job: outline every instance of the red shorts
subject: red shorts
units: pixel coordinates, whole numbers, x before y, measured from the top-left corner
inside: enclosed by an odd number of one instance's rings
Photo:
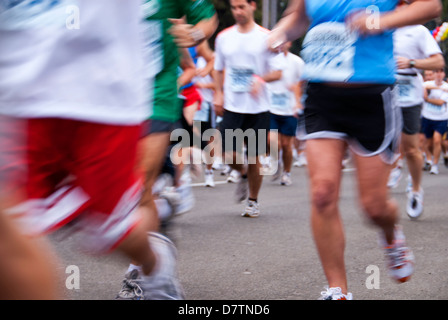
[[[186,98],[186,100],[184,104],[184,107],[188,107],[197,102],[198,104],[198,109],[199,111],[202,103],[202,97],[200,93],[194,85],[192,85],[182,90],[181,94]]]
[[[43,119],[31,119],[26,122],[26,142],[14,149],[25,155],[26,173],[22,178],[20,174],[14,176],[25,181],[24,192],[26,199],[23,203],[11,209],[11,213],[16,215],[29,234],[40,234],[50,232],[63,226],[77,218],[75,224],[86,231],[83,237],[89,250],[100,251],[108,251],[115,248],[135,226],[140,219],[136,212],[141,193],[142,180],[138,176],[135,169],[137,143],[142,130],[141,126],[127,126],[107,125],[73,120],[47,118]],[[22,168],[17,171],[24,173]]]

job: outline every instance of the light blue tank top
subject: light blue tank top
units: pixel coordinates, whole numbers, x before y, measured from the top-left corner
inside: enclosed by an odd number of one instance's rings
[[[338,82],[392,84],[395,82],[395,62],[393,54],[393,31],[388,31],[378,35],[362,37],[353,32],[349,32],[346,28],[344,22],[347,16],[358,11],[366,12],[369,16],[369,26],[374,27],[380,14],[389,11],[394,10],[397,5],[398,0],[305,0],[306,6],[306,11],[311,23],[303,44],[302,56],[306,63],[303,78],[312,82]]]

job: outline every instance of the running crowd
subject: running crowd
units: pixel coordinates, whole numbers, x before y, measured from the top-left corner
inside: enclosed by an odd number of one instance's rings
[[[398,220],[400,209],[389,196],[389,188],[396,188],[407,167],[408,177],[406,214],[416,220],[423,213],[423,171],[439,175],[439,159],[448,167],[448,84],[445,80],[445,63],[441,49],[423,23],[438,17],[441,11],[440,0],[380,1],[374,3],[381,14],[373,25],[368,0],[291,0],[280,22],[270,31],[255,23],[256,0],[229,0],[235,24],[218,33],[212,47],[209,40],[217,31],[218,17],[210,0],[110,0],[0,1],[0,288],[1,299],[58,299],[62,297],[53,271],[58,260],[43,235],[62,228],[83,232],[81,248],[92,255],[119,250],[129,258],[129,265],[116,300],[165,300],[186,298],[177,274],[176,248],[165,231],[172,218],[195,208],[191,182],[203,174],[206,187],[215,187],[214,170],[227,177],[227,181],[235,183],[235,201],[244,202],[243,217],[255,218],[262,214],[258,198],[265,176],[286,187],[293,186],[291,167],[306,166],[310,178],[311,228],[328,285],[320,298],[326,300],[350,300],[344,263],[344,235],[338,205],[342,170],[349,159],[356,168],[361,208],[379,230],[390,276],[398,282],[408,282],[414,270],[414,259]],[[68,28],[67,6],[77,7],[81,24],[76,28]],[[292,42],[304,36],[300,57],[291,52]]]

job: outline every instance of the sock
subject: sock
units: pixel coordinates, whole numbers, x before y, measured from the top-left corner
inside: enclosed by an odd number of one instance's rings
[[[247,199],[250,201],[258,202],[257,201],[257,199],[249,198]]]
[[[141,266],[136,265],[132,264],[130,264],[126,273],[128,273],[134,270],[138,270],[139,272],[140,274],[142,270],[141,267]]]

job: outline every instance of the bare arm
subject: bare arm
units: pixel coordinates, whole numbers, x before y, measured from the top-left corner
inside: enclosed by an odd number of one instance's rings
[[[289,5],[284,14],[282,18],[273,29],[271,33],[268,41],[268,45],[270,49],[276,50],[280,49],[282,45],[288,41],[293,41],[305,34],[309,25],[309,20],[306,14],[305,7],[305,0],[292,0]]]
[[[169,31],[175,39],[176,44],[180,47],[191,47],[195,46],[199,44],[205,40],[211,37],[216,30],[218,25],[218,19],[216,13],[212,18],[200,21],[195,25],[188,24],[182,19],[168,19],[173,25]]]
[[[221,116],[223,115],[224,111],[223,104],[224,106],[224,95],[223,91],[224,79],[224,71],[214,70],[213,73],[213,77],[215,81],[215,91],[213,105],[214,103],[215,111],[216,115]]]
[[[445,62],[443,57],[442,54],[436,54],[424,59],[414,59],[415,63],[415,68],[423,70],[432,70],[441,69],[445,67]],[[397,60],[397,68],[400,69],[405,69],[410,68],[410,63],[411,59],[406,58],[402,57],[398,57]]]
[[[352,30],[356,30],[361,34],[367,35],[368,34],[377,34],[387,30],[398,28],[409,25],[422,24],[432,19],[439,17],[442,10],[442,6],[440,0],[415,0],[409,5],[394,11],[386,13],[381,15],[378,24],[372,27],[371,21],[372,17],[367,13],[355,14],[352,18],[347,21]]]

